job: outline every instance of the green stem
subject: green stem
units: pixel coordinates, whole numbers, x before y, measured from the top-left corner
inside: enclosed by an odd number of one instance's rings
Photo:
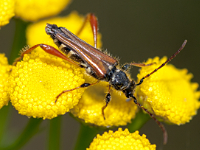
[[[15,19],[15,33],[12,47],[11,54],[9,59],[9,63],[12,64],[14,60],[18,57],[19,52],[26,44],[26,35],[25,37],[26,32],[26,28],[28,24],[28,23],[23,21],[19,19]],[[11,110],[10,107],[11,106],[10,103],[8,107],[5,106],[1,109],[0,114],[0,118],[1,122],[0,127],[0,138],[1,142],[3,139],[1,138],[5,137],[6,129],[7,125],[8,125],[10,110]],[[8,144],[12,146],[17,144],[18,146],[23,143],[23,141],[24,139],[19,140],[18,138],[12,145],[10,144]],[[24,135],[26,134],[23,132],[20,138]],[[31,125],[29,124],[28,124],[27,127]],[[16,148],[13,147],[15,150]],[[30,132],[29,130],[28,132]],[[2,142],[1,144],[3,144]]]
[[[19,19],[15,19],[15,31],[14,40],[13,42],[11,54],[9,58],[9,62],[11,65],[18,56],[19,58],[19,52],[25,45],[26,47],[27,42],[26,44],[26,29],[29,23],[27,22],[25,22]]]
[[[1,121],[0,126],[0,142],[2,145],[1,141],[2,143],[3,137],[4,137],[6,133],[6,129],[8,125],[10,112],[11,106],[9,102],[8,106],[4,106],[4,107],[0,109],[0,123]]]
[[[16,150],[20,149],[23,145],[27,143],[32,136],[33,136],[38,132],[40,123],[42,122],[42,119],[40,119],[30,118],[28,123],[24,130],[18,138],[13,142],[10,144],[9,142],[9,146],[0,147],[1,150]]]
[[[98,128],[87,126],[89,125],[82,124],[80,129],[78,139],[74,150],[84,150],[89,147],[89,146],[93,139],[99,132],[103,130],[102,128]],[[147,114],[145,114],[141,111],[139,111],[136,116],[132,121],[132,123],[127,126],[130,132],[133,132],[140,129],[150,118],[151,117]]]
[[[48,150],[53,150],[60,149],[60,143],[61,139],[60,141],[61,129],[61,122],[62,118],[61,117],[63,116],[59,116],[55,118],[50,120],[49,136],[48,143]]]
[[[142,110],[140,110],[137,114],[136,116],[128,126],[127,126],[130,132],[135,132],[135,131],[140,129],[150,118],[150,116],[149,115],[142,112]]]
[[[93,139],[101,130],[99,128],[91,127],[88,125],[82,124],[80,128],[79,134],[76,145],[75,146],[74,150],[84,150],[89,147],[89,146]]]

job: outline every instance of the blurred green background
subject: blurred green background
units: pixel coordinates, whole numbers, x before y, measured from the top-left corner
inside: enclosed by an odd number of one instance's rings
[[[84,15],[92,11],[98,17],[99,23],[99,30],[102,34],[103,48],[101,49],[108,50],[113,56],[120,57],[120,64],[133,61],[138,62],[142,62],[150,58],[157,56],[161,57],[166,56],[170,57],[175,52],[176,52],[186,38],[188,43],[182,52],[171,62],[178,68],[186,68],[195,76],[191,81],[200,83],[200,66],[200,55],[200,1],[178,0],[169,0],[167,1],[153,0],[85,0],[74,0],[62,13],[61,15],[66,15],[75,10]],[[169,135],[167,146],[162,147],[162,132],[156,123],[152,119],[140,130],[140,134],[146,134],[151,143],[156,144],[158,150],[162,149],[167,150],[195,150],[200,149],[200,115],[196,115],[190,122],[182,126],[170,125],[165,125]],[[63,118],[62,131],[62,149],[69,150],[73,149],[79,130],[79,123],[69,116],[67,113]],[[0,33],[0,39],[1,53],[6,53],[6,56],[9,56],[15,29],[15,23],[11,19],[11,23],[1,28]],[[44,121],[43,126],[44,126],[43,130],[21,149],[24,150],[41,150],[45,149],[46,140],[48,135],[46,127],[48,121]],[[12,109],[11,120],[9,126],[10,130],[10,134],[18,133],[25,125],[28,120],[26,116],[18,115],[16,110]],[[137,80],[136,75],[138,72],[138,68],[133,67],[131,72],[134,79]]]

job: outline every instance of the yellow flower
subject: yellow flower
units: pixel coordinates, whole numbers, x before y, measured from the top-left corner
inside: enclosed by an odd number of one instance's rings
[[[82,74],[80,68],[78,68],[65,62],[64,60],[55,56],[45,53],[40,53],[36,51],[32,51],[32,53],[24,55],[23,61],[17,63],[17,64],[12,70],[9,80],[10,87],[9,91],[12,104],[18,111],[19,113],[23,115],[46,119],[50,119],[56,117],[57,115],[64,114],[67,112],[77,104],[83,92],[83,89],[78,89],[71,92],[68,92],[61,95],[55,103],[57,97],[62,91],[72,89],[79,86],[84,83],[83,75]]]
[[[103,81],[93,86],[88,88],[84,93],[81,99],[77,105],[71,110],[70,111],[73,115],[85,121],[85,123],[89,123],[94,124],[100,126],[107,126],[105,127],[112,126],[119,126],[126,125],[131,122],[131,119],[135,117],[137,111],[137,107],[132,100],[127,102],[126,100],[127,98],[121,93],[115,90],[111,90],[111,100],[104,112],[105,112],[105,121],[102,114],[102,107],[106,105],[105,98],[106,94],[108,91],[108,83]],[[91,82],[89,83],[94,83],[90,77],[89,79],[86,79]]]
[[[70,0],[58,0],[60,1],[54,0],[16,0],[15,10],[16,16],[17,16],[25,20],[30,21],[36,21],[42,18],[48,17],[51,16],[56,15],[62,11],[66,6],[67,5],[69,4]]]
[[[9,100],[8,89],[8,78],[10,73],[11,67],[8,63],[7,59],[4,54],[0,54],[0,108],[1,108],[5,105],[7,105]]]
[[[11,101],[13,105],[19,112],[21,114],[29,116],[37,117],[45,119],[46,118],[50,119],[67,112],[77,104],[85,88],[81,88],[64,94],[55,103],[56,96],[64,90],[69,90],[80,86],[84,81],[82,72],[84,69],[74,66],[59,58],[55,56],[45,53],[41,48],[37,48],[37,50],[33,50],[30,54],[25,54],[22,62],[18,62],[16,67],[13,68],[10,79],[10,83],[11,87],[10,89]],[[75,12],[67,17],[50,19],[43,21],[30,25],[27,31],[27,37],[28,43],[32,46],[36,44],[42,43],[51,45],[57,47],[53,42],[49,35],[45,34],[45,29],[46,23],[52,23],[64,26],[70,24],[68,29],[77,32],[81,26],[83,22],[84,18],[79,16]],[[83,40],[92,43],[93,39],[91,28],[88,23],[81,34]]]
[[[26,34],[27,39],[27,43],[31,46],[41,43],[47,44],[57,48],[50,36],[46,34],[45,29],[46,23],[55,24],[59,26],[67,28],[70,31],[75,34],[78,32],[82,25],[85,17],[80,15],[76,12],[72,12],[71,14],[65,17],[57,17],[50,19],[44,20],[37,23],[31,24],[33,25],[28,26]],[[85,41],[91,45],[95,44],[94,43],[92,30],[90,25],[89,20],[82,32],[80,33],[79,38],[80,38]],[[101,36],[102,35],[98,34],[98,38],[97,45],[99,47],[101,47]]]
[[[9,23],[9,21],[14,15],[14,8],[15,0],[1,0],[0,3],[0,27]]]
[[[140,136],[138,131],[131,133],[126,128],[123,132],[121,128],[119,128],[118,131],[114,132],[110,130],[108,133],[106,132],[101,136],[98,134],[97,136],[90,145],[90,147],[86,149],[89,150],[154,150],[156,149],[156,145],[154,144],[151,145],[151,144],[147,138],[146,140],[146,135],[142,134],[144,135]]]
[[[190,121],[194,115],[196,115],[198,109],[200,105],[200,103],[198,100],[200,96],[200,92],[197,91],[198,85],[197,83],[191,83],[192,74],[187,74],[187,69],[177,69],[172,65],[168,64],[162,68],[148,78],[146,78],[142,84],[137,88],[137,97],[143,104],[146,108],[157,116],[161,117],[165,121],[178,125],[183,124]],[[148,59],[147,64],[154,62],[157,64],[147,67],[143,67],[137,77],[140,79],[152,71],[168,59],[165,57],[160,60],[157,56],[153,59]]]

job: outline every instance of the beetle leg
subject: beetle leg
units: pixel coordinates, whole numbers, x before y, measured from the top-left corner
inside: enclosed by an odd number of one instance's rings
[[[86,17],[81,27],[77,33],[76,35],[79,36],[82,31],[86,25],[87,21],[90,21],[90,26],[91,24],[93,34],[94,42],[94,46],[96,49],[97,45],[97,41],[98,27],[98,22],[97,18],[93,13],[89,13]]]
[[[18,61],[19,62],[24,56],[24,55],[29,53],[35,49],[35,48],[40,47],[46,52],[50,54],[61,58],[77,66],[79,65],[74,62],[69,58],[64,55],[59,51],[53,47],[49,45],[43,44],[38,44],[28,49],[21,53],[21,56],[15,60],[16,61],[12,64],[15,65],[16,65]]]
[[[111,86],[109,84],[109,90],[106,96],[106,100],[105,98],[106,102],[106,105],[102,107],[102,114],[104,118],[105,121],[105,115],[104,111],[105,109],[109,103],[111,99],[111,95],[110,92]]]
[[[62,91],[59,95],[57,95],[55,102],[57,102],[58,98],[63,94],[67,92],[68,92],[81,88],[83,88],[91,86],[97,84],[99,81],[96,82],[91,84],[89,83],[84,83],[78,87],[68,90],[66,90]]]
[[[132,62],[134,63],[124,64],[122,67],[122,69],[126,71],[129,69],[130,69],[131,66],[142,67],[149,66],[157,63],[154,62],[149,64],[139,63]]]
[[[137,63],[133,62],[134,63],[130,63],[130,65],[138,67],[142,67],[149,66],[156,64],[155,62],[148,64],[141,63]]]

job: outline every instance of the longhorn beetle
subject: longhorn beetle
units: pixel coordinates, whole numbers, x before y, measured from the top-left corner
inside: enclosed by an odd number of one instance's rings
[[[111,93],[110,95],[111,88],[118,90],[123,92],[127,98],[132,98],[135,104],[149,114],[156,122],[163,131],[164,143],[165,145],[167,142],[167,132],[163,124],[158,121],[152,113],[151,113],[140,104],[138,102],[134,94],[134,89],[138,86],[143,83],[143,80],[151,75],[160,69],[166,64],[170,61],[183,49],[187,42],[187,40],[184,41],[182,45],[177,52],[172,55],[169,59],[157,68],[145,76],[137,83],[133,80],[128,77],[125,71],[129,69],[132,66],[136,66],[140,67],[147,66],[153,64],[132,63],[126,64],[121,68],[118,67],[118,61],[110,56],[97,49],[97,42],[98,22],[96,16],[93,14],[88,14],[84,22],[77,35],[82,31],[87,21],[89,20],[91,25],[93,34],[94,42],[94,47],[79,38],[64,27],[59,27],[54,24],[47,24],[45,28],[46,33],[52,38],[54,42],[59,48],[62,52],[69,56],[69,57],[66,56],[53,47],[45,44],[38,44],[24,51],[18,59],[16,59],[15,64],[23,58],[24,54],[30,53],[33,50],[38,46],[48,53],[54,55],[63,59],[73,64],[80,66],[81,68],[85,68],[86,72],[90,75],[98,80],[96,83],[85,83],[73,89],[62,91],[56,98],[56,102],[59,97],[64,93],[75,90],[81,88],[88,87],[95,84],[100,80],[105,81],[109,83],[109,89],[105,99],[106,104],[102,108],[102,114],[105,120],[104,111],[109,103],[111,99]]]

